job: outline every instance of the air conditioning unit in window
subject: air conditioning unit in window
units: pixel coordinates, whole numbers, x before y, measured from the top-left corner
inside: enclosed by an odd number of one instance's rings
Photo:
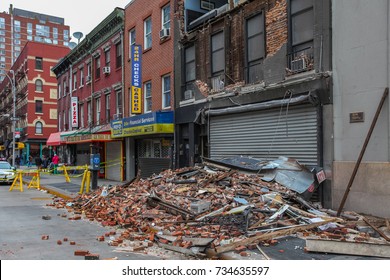
[[[306,59],[302,57],[291,61],[291,70],[295,72],[297,71],[301,71],[306,69],[307,68]]]
[[[194,95],[192,90],[186,90],[184,93],[184,99],[186,100],[194,98]]]
[[[168,28],[164,28],[160,30],[160,39],[166,38],[166,37],[170,36],[170,29]]]
[[[122,118],[122,113],[117,113],[119,114],[114,114],[113,116],[113,120],[117,120]]]
[[[106,74],[110,74],[110,67],[108,66],[104,67],[103,68],[103,73]]]
[[[91,77],[92,76],[88,75],[86,77],[86,83],[90,82],[91,81]]]

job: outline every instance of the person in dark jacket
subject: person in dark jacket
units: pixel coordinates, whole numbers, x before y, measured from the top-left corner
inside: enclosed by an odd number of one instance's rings
[[[42,160],[38,155],[35,159],[35,163],[37,167],[37,169],[41,169],[42,164]]]

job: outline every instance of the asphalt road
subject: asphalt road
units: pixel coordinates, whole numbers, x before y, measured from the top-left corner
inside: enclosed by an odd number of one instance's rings
[[[103,227],[99,224],[85,220],[70,220],[66,217],[61,217],[62,214],[67,214],[69,218],[71,213],[67,213],[65,209],[57,209],[45,206],[52,201],[52,195],[42,191],[24,188],[24,193],[17,190],[9,191],[9,185],[0,185],[0,260],[84,260],[84,257],[74,255],[74,251],[79,250],[87,250],[91,253],[100,255],[100,259],[107,259],[116,258],[120,260],[127,260],[160,259],[159,257],[129,252],[114,252],[115,247],[110,246],[105,242],[99,242],[97,238],[105,233],[116,229],[112,228]],[[42,240],[42,235],[49,235],[49,240]],[[70,241],[75,241],[77,245],[70,245]],[[62,241],[61,245],[56,244],[58,240]],[[67,237],[67,242],[63,241]]]

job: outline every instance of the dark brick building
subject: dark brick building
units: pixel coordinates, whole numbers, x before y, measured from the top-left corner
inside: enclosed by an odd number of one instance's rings
[[[309,166],[320,166],[331,169],[329,151],[322,140],[330,136],[325,120],[331,118],[331,112],[327,105],[331,103],[330,76],[331,64],[330,11],[330,1],[310,0],[245,0],[185,1],[177,1],[175,21],[180,40],[175,44],[175,103],[176,167],[192,166],[204,157],[220,158],[234,156],[248,156],[266,159],[274,159],[280,156],[292,157]]]

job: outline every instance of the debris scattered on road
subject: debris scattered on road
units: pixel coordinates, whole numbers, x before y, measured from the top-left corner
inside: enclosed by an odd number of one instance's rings
[[[89,194],[83,194],[69,201],[57,198],[49,206],[66,209],[74,214],[69,220],[85,219],[100,223],[104,226],[116,227],[117,231],[107,233],[96,238],[100,241],[104,241],[122,251],[146,253],[156,244],[161,248],[195,258],[206,258],[211,252],[218,255],[227,252],[236,252],[244,257],[252,255],[246,250],[259,250],[265,258],[269,258],[259,246],[273,246],[279,242],[275,238],[297,234],[301,238],[322,238],[343,240],[349,239],[348,235],[355,234],[354,243],[359,244],[370,241],[388,245],[384,233],[379,228],[387,225],[384,220],[379,224],[368,225],[374,234],[362,234],[357,227],[367,225],[362,216],[352,212],[342,213],[341,218],[335,217],[333,210],[323,209],[306,198],[319,186],[312,187],[315,182],[319,183],[315,176],[317,171],[303,168],[296,162],[289,159],[282,159],[262,166],[262,170],[275,172],[272,176],[235,170],[229,167],[206,163],[200,166],[175,170],[168,170],[145,179],[139,179],[129,183],[101,188]],[[313,249],[309,246],[306,252]]]

